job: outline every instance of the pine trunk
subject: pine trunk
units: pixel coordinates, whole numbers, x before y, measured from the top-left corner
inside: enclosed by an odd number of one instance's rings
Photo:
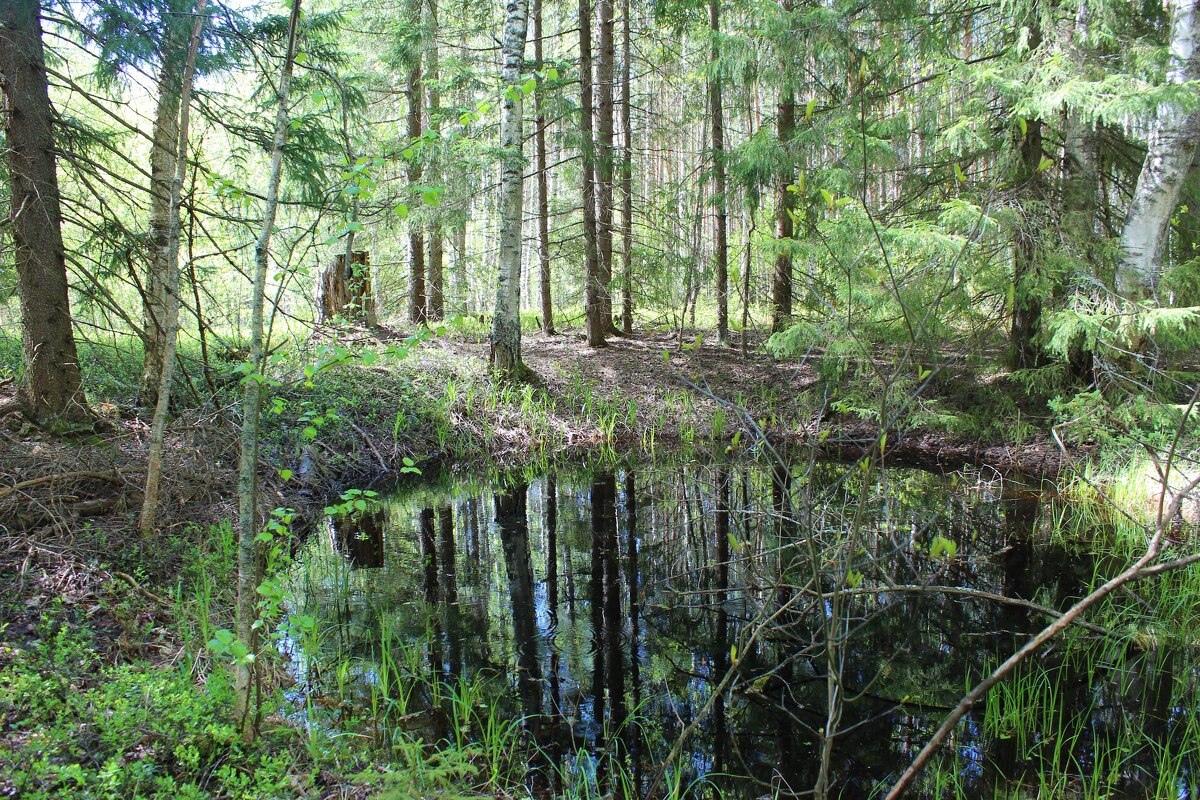
[[[728,302],[728,263],[726,185],[724,143],[724,127],[721,85],[716,74],[719,59],[718,40],[720,33],[720,0],[709,0],[709,22],[712,39],[710,55],[710,73],[708,80],[713,162],[713,187],[715,208],[714,253],[716,280],[717,320],[717,334],[719,346],[729,345]]]
[[[632,333],[633,324],[632,275],[632,261],[633,229],[632,208],[633,204],[632,171],[633,133],[632,135],[630,5],[629,0],[622,0],[622,53],[620,102],[623,146],[622,151],[621,177],[622,197],[622,332],[627,335]]]
[[[543,332],[548,335],[555,335],[553,311],[549,246],[548,180],[545,129],[547,123],[543,108],[543,93],[539,90],[535,95],[535,165],[537,173],[537,246],[539,262],[539,276],[540,302]],[[534,53],[535,69],[542,70],[544,59],[542,13],[544,0],[533,0],[532,13],[532,26],[534,41]]]
[[[789,166],[778,178],[776,210],[776,233],[779,249],[775,259],[772,287],[772,332],[783,331],[790,323],[792,312],[792,261],[788,248],[794,235],[794,223],[792,215],[795,205],[795,194],[788,189],[795,181],[794,168],[791,163],[789,154]],[[778,108],[777,134],[780,145],[786,149],[793,135],[795,126],[795,108],[794,97],[790,88],[782,92]]]
[[[421,226],[416,221],[409,221],[409,242],[410,276],[408,312],[409,321],[418,324],[426,322],[427,305],[425,252]],[[422,132],[423,89],[421,78],[423,36],[409,55],[410,62],[407,86],[408,99],[407,120],[407,135],[410,141],[418,141]],[[420,185],[423,172],[422,165],[423,152],[418,151],[409,163],[408,178],[411,186]],[[409,5],[410,23],[420,26],[422,13],[420,0],[413,0]]]
[[[600,264],[596,213],[595,148],[593,125],[593,101],[591,31],[591,0],[578,0],[578,18],[580,49],[579,76],[581,91],[580,125],[582,160],[582,194],[585,259],[585,313],[588,344],[593,347],[604,347],[610,323],[605,321],[603,295],[606,290]]]
[[[596,82],[599,90],[597,129],[597,165],[598,213],[597,238],[600,271],[602,314],[607,333],[615,333],[611,287],[613,275],[614,238],[613,234],[614,220],[614,75],[615,49],[613,0],[597,0],[599,40]]]
[[[23,368],[17,396],[26,414],[40,424],[52,427],[89,423],[94,419],[85,399],[73,333],[61,225],[60,195],[56,171],[55,146],[38,2],[34,0],[5,0],[0,3],[0,72],[5,106],[4,119],[10,187],[10,222],[21,314]]]

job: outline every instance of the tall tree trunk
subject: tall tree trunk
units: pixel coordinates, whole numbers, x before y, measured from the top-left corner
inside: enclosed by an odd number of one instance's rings
[[[1161,260],[1171,217],[1177,206],[1181,192],[1200,145],[1200,111],[1186,112],[1176,104],[1168,103],[1160,107],[1150,135],[1147,152],[1126,217],[1121,237],[1121,256],[1116,269],[1116,287],[1118,292],[1134,300],[1144,299],[1155,291],[1162,268]],[[1200,0],[1170,0],[1170,64],[1167,74],[1167,84],[1180,85],[1200,79],[1200,21],[1197,17]]]
[[[772,332],[779,332],[789,325],[792,313],[792,260],[788,248],[794,235],[794,223],[792,215],[795,205],[795,195],[788,189],[795,182],[795,172],[789,145],[795,130],[795,106],[794,91],[786,85],[781,91],[777,117],[777,137],[780,145],[787,153],[787,167],[778,178],[776,209],[776,233],[780,250],[776,255],[772,285]],[[792,0],[784,0],[783,5],[785,12],[792,11]]]
[[[426,273],[424,242],[421,224],[414,222],[409,222],[409,240],[410,276],[408,312],[409,321],[418,324],[427,322]],[[416,141],[422,134],[423,90],[421,78],[422,68],[422,55],[425,39],[424,34],[418,34],[408,55],[409,71],[407,82],[408,103],[407,116],[407,135],[410,141]],[[419,149],[409,163],[408,176],[410,185],[420,185],[423,172],[422,160],[425,154]],[[420,27],[422,19],[422,0],[409,0],[408,11],[410,24]]]
[[[158,371],[159,384],[155,393],[155,406],[149,439],[145,489],[139,523],[139,530],[143,536],[150,536],[155,526],[161,476],[163,449],[175,362],[180,304],[180,272],[179,259],[181,228],[180,208],[183,182],[186,175],[191,96],[195,63],[204,21],[205,0],[197,0],[194,12],[195,18],[191,39],[182,75],[177,132],[177,152],[174,159],[175,171],[170,183],[168,202],[168,227],[161,260],[166,272],[162,274],[164,307],[159,321],[164,332]]]
[[[1038,271],[1041,223],[1036,217],[1044,194],[1041,176],[1043,122],[1039,119],[1026,121],[1025,132],[1020,144],[1020,168],[1017,177],[1027,208],[1036,209],[1029,213],[1017,232],[1014,248],[1013,307],[1010,340],[1009,366],[1013,369],[1029,369],[1042,365],[1041,350],[1039,341],[1043,301]],[[1039,25],[1035,21],[1030,27],[1029,46],[1032,51],[1041,45],[1042,37]],[[1037,9],[1035,4],[1032,16],[1036,19]]]
[[[632,135],[630,5],[629,0],[622,0],[622,49],[620,102],[622,133],[621,189],[622,193],[622,317],[621,331],[631,335],[633,326],[632,271],[633,220],[632,167],[633,140]]]
[[[717,315],[717,333],[719,346],[729,345],[728,302],[728,266],[726,182],[724,145],[724,129],[721,84],[716,73],[719,58],[718,41],[720,33],[720,0],[709,0],[709,26],[712,39],[710,55],[710,73],[708,80],[713,162],[713,186],[715,207],[714,254],[716,281]]]
[[[605,320],[604,294],[607,290],[603,278],[599,255],[596,210],[595,163],[596,157],[593,127],[593,101],[591,31],[591,0],[578,0],[578,21],[580,48],[579,77],[581,88],[580,126],[582,159],[582,193],[585,258],[585,312],[588,344],[593,347],[604,347],[611,322]]]
[[[288,38],[276,99],[277,108],[271,154],[270,171],[263,210],[262,226],[256,242],[249,360],[255,374],[243,378],[243,388],[238,487],[239,510],[238,533],[238,579],[235,627],[236,638],[254,655],[257,651],[257,611],[258,589],[262,579],[261,549],[257,540],[259,525],[257,510],[258,486],[257,477],[261,383],[254,377],[263,375],[266,365],[264,335],[264,312],[269,250],[279,202],[283,153],[288,127],[288,106],[300,13],[301,0],[293,0],[289,21]],[[235,664],[234,686],[235,696],[234,720],[244,740],[250,741],[257,735],[258,712],[250,706],[257,678],[256,661],[242,659]]]
[[[443,235],[440,219],[434,219],[429,228],[428,255],[427,316],[430,321],[443,321],[445,314],[444,285],[444,256]],[[427,85],[429,124],[435,127],[440,125],[438,118],[440,110],[439,63],[437,42],[438,28],[438,17],[437,0],[428,0],[428,60]],[[444,180],[444,171],[439,159],[434,162],[436,175],[430,180],[435,186]]]
[[[458,313],[467,314],[471,311],[470,306],[469,287],[467,275],[467,222],[464,218],[454,231],[455,249],[455,261],[454,265],[456,298]]]
[[[34,422],[51,427],[91,422],[93,418],[84,396],[73,332],[61,228],[60,196],[56,172],[55,147],[38,5],[37,0],[4,0],[0,5],[0,69],[5,107],[3,112],[8,159],[11,200],[10,215],[21,317],[23,370],[17,396],[24,411]]]
[[[746,211],[749,219],[745,237],[745,248],[743,256],[741,334],[740,338],[741,352],[744,359],[748,352],[748,338],[750,306],[751,278],[753,262],[753,239],[756,222],[756,206],[747,202]]]
[[[499,375],[519,377],[524,368],[521,357],[520,290],[522,243],[523,185],[524,161],[522,151],[523,104],[521,82],[527,27],[527,0],[507,0],[502,52],[503,56],[502,81],[505,91],[501,114],[500,143],[504,153],[501,174],[500,197],[499,265],[490,357],[492,368]]]
[[[1095,274],[1095,234],[1098,206],[1100,134],[1097,128],[1087,122],[1079,111],[1068,111],[1064,125],[1064,158],[1060,213],[1067,246],[1089,277]],[[1073,25],[1069,28],[1067,50],[1085,71],[1088,58],[1083,46],[1088,22],[1088,5],[1081,2]],[[1081,334],[1069,347],[1068,360],[1072,375],[1077,380],[1086,380],[1091,370],[1092,356],[1085,348],[1085,338]],[[1071,290],[1071,275],[1056,288],[1056,304],[1062,305]]]
[[[612,319],[613,306],[610,286],[613,278],[614,176],[614,75],[615,49],[613,0],[597,0],[599,38],[596,82],[598,87],[597,156],[598,218],[597,239],[601,277],[601,297],[603,320],[608,334],[617,332]]]
[[[166,258],[171,220],[171,188],[176,169],[181,89],[180,64],[169,55],[173,44],[168,37],[164,44],[164,62],[160,71],[151,155],[150,238],[152,246],[146,280],[141,288],[143,305],[143,367],[137,402],[145,408],[156,405],[158,388],[161,382],[162,355],[167,335],[165,321],[167,300],[164,277],[169,270]]]
[[[535,95],[535,133],[534,140],[537,177],[537,244],[539,263],[540,302],[543,332],[550,336],[555,334],[551,285],[551,268],[549,245],[548,182],[545,128],[547,123],[543,108],[543,93],[539,90]],[[532,17],[535,69],[542,70],[544,61],[542,13],[544,0],[533,0]]]

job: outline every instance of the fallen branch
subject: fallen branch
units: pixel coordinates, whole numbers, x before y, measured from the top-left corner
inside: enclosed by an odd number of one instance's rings
[[[1089,608],[1117,589],[1129,583],[1165,572],[1167,567],[1180,568],[1195,562],[1189,557],[1158,565],[1151,564],[1160,554],[1164,537],[1170,521],[1179,510],[1184,498],[1200,485],[1200,475],[1187,485],[1171,502],[1165,514],[1160,514],[1158,523],[1144,554],[1130,566],[1083,598],[1031,639],[964,696],[886,795],[885,800],[899,800],[915,778],[928,763],[947,737],[976,702],[985,696],[992,687],[999,683],[1026,658],[1064,630]]]
[[[112,472],[92,471],[81,471],[53,474],[31,479],[0,489],[0,499],[22,490],[46,483],[63,480],[96,479],[118,484],[125,483],[122,474],[142,472],[143,468],[130,467],[118,469]]]
[[[133,588],[133,590],[147,599],[169,609],[175,607],[173,603],[162,598],[146,589],[131,576],[123,572],[115,572],[111,573],[112,577],[122,580]]]
[[[838,591],[842,595],[875,595],[895,592],[918,593],[933,593],[969,597],[1023,608],[1056,618],[1062,613],[1056,609],[1019,598],[1010,597],[986,591],[967,588],[938,585],[921,585],[900,584],[875,588],[849,588]],[[1075,619],[1072,623],[1100,635],[1107,635],[1111,633],[1108,629],[1081,619]],[[824,599],[832,597],[832,593],[825,593],[820,596]]]

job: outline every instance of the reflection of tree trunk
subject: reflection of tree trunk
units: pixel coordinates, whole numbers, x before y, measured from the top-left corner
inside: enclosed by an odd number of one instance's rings
[[[712,673],[708,676],[713,686],[720,682],[729,668],[730,650],[728,626],[728,617],[725,606],[728,599],[730,551],[730,498],[731,492],[729,471],[723,466],[718,473],[715,540],[717,583],[714,599],[716,608],[716,639]],[[725,770],[728,758],[728,728],[726,718],[724,693],[715,698],[713,710],[714,748],[714,772],[721,773]]]
[[[605,476],[605,481],[610,483],[614,507],[606,510],[601,520],[604,526],[604,637],[607,648],[606,667],[611,719],[614,731],[621,728],[621,735],[615,740],[619,750],[626,749],[628,733],[624,726],[626,718],[624,656],[622,645],[623,620],[622,607],[622,591],[619,564],[619,550],[617,524],[615,508],[616,486],[615,475]]]
[[[439,581],[435,534],[435,517],[433,509],[425,508],[420,513],[420,540],[424,571],[424,587],[425,597],[428,602],[436,602],[439,598]]]
[[[548,611],[551,631],[556,635],[558,630],[558,549],[557,528],[558,524],[557,483],[556,476],[552,471],[546,480],[545,499],[545,529],[547,538],[546,557],[546,574]],[[562,714],[561,695],[561,686],[559,677],[561,654],[556,640],[551,641],[549,671],[552,714]]]
[[[354,568],[376,569],[384,566],[384,540],[383,536],[384,516],[383,512],[375,512],[343,517],[334,521],[338,547]]]
[[[791,534],[793,526],[791,520],[791,477],[790,470],[780,465],[774,465],[771,472],[772,488],[772,505],[775,522],[775,536],[780,537]]]
[[[629,650],[630,673],[633,707],[637,710],[641,705],[641,677],[638,653],[640,637],[639,600],[638,527],[636,484],[633,472],[627,472],[625,477],[626,531],[627,540],[626,553],[628,566],[627,577],[630,627]],[[629,735],[630,754],[633,767],[634,788],[640,793],[642,781],[640,758],[639,735]]]
[[[449,648],[449,668],[452,675],[460,674],[463,662],[461,635],[457,622],[459,614],[457,591],[457,559],[453,508],[447,505],[438,511],[441,571],[444,600],[443,609],[444,626],[447,633]]]
[[[605,588],[604,584],[606,539],[608,528],[615,526],[615,478],[610,474],[602,474],[593,479],[591,490],[591,531],[592,537],[590,591],[591,618],[593,633],[593,718],[597,726],[603,726],[605,719],[605,678],[607,673],[605,666]],[[597,746],[602,734],[598,732]]]
[[[507,573],[519,672],[519,691],[524,714],[532,716],[541,714],[541,678],[538,652],[533,573],[529,542],[527,510],[527,484],[516,484],[511,490],[499,492],[495,495],[496,509],[495,520],[502,540]]]

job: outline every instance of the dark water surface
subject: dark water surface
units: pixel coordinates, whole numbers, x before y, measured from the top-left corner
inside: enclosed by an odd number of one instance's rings
[[[707,778],[706,793],[752,798],[821,789],[830,797],[868,797],[897,776],[967,688],[1048,620],[1030,608],[920,588],[957,586],[1063,608],[1085,593],[1095,573],[1113,569],[1079,547],[1050,544],[1063,512],[1028,486],[990,474],[939,475],[901,468],[871,475],[855,464],[804,464],[785,470],[758,463],[664,463],[605,471],[566,465],[547,475],[493,482],[453,477],[404,487],[382,498],[381,512],[329,523],[304,545],[291,599],[293,612],[319,619],[319,634],[289,642],[297,673],[313,692],[331,691],[333,665],[354,663],[340,681],[372,682],[383,630],[406,647],[408,664],[448,680],[470,675],[499,685],[505,715],[525,716],[524,730],[546,761],[562,764],[577,750],[616,754],[644,792],[680,733],[700,716],[678,759],[684,781]],[[1171,651],[1112,644],[1100,648],[1053,647],[965,720],[920,788],[925,796],[1029,796],[1088,795],[1090,785],[1110,796],[1196,798],[1191,762],[1165,778],[1154,755],[1187,728],[1180,690],[1197,667]],[[540,793],[556,780],[529,778]]]

